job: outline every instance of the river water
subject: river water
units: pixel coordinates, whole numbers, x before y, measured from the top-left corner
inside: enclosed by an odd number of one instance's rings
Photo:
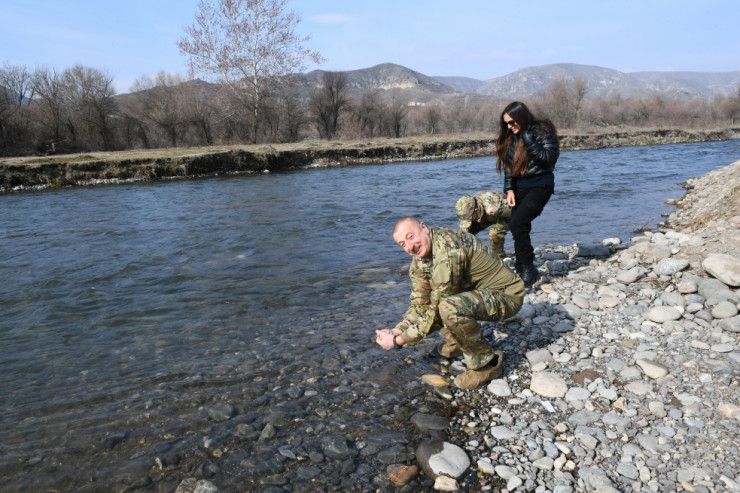
[[[415,445],[398,419],[410,400],[423,407],[436,403],[417,383],[426,363],[421,349],[386,354],[373,343],[375,329],[395,325],[408,303],[407,256],[393,242],[389,231],[398,216],[415,215],[432,225],[456,227],[454,204],[461,194],[502,187],[492,157],[323,169],[205,179],[0,194],[0,338],[0,380],[4,397],[0,402],[0,491],[172,491],[185,477],[207,478],[225,491],[258,491],[281,487],[286,491],[363,490],[393,461],[404,462]],[[678,183],[740,159],[739,141],[562,152],[557,168],[556,193],[534,226],[534,245],[596,242],[608,237],[630,238],[636,228],[654,227],[670,209],[663,201],[684,194]],[[331,443],[346,441],[348,450]]]

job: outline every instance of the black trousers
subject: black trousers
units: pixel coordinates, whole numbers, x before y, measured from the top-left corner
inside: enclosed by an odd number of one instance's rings
[[[516,205],[512,210],[512,215],[509,226],[513,238],[516,258],[515,263],[517,267],[529,265],[533,263],[534,259],[534,250],[531,243],[530,234],[532,227],[532,221],[541,214],[545,206],[553,193],[553,187],[547,186],[539,186],[535,187],[515,190]]]

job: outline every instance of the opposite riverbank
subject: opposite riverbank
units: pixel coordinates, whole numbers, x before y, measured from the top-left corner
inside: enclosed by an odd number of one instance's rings
[[[536,251],[543,281],[528,292],[520,314],[505,323],[484,324],[488,339],[506,354],[503,377],[476,391],[464,391],[449,386],[451,377],[464,369],[461,361],[440,360],[438,374],[424,377],[438,395],[446,395],[450,409],[441,417],[418,412],[410,421],[429,438],[416,448],[416,464],[397,464],[387,470],[391,482],[402,484],[411,476],[425,488],[441,491],[630,492],[711,492],[740,491],[740,400],[736,390],[740,371],[740,167],[740,161],[684,183],[687,192],[658,231],[635,237],[626,245],[607,238],[598,246],[547,247]]]
[[[495,151],[493,134],[460,134],[449,135],[351,141],[305,141],[300,143],[244,146],[220,146],[201,148],[181,148],[90,153],[27,157],[0,158],[0,192],[127,182],[215,176],[227,174],[268,172],[315,167],[349,166],[420,160],[446,159],[491,156]],[[616,131],[582,132],[564,131],[561,136],[561,150],[580,150],[613,147],[713,141],[740,139],[740,127],[726,129],[694,131],[675,129],[633,129]]]

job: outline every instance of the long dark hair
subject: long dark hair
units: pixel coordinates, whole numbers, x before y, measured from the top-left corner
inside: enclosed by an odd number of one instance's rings
[[[519,135],[530,127],[535,125],[540,127],[557,138],[557,132],[553,123],[548,119],[537,119],[525,104],[518,101],[514,101],[505,107],[500,116],[500,126],[499,133],[496,143],[496,150],[497,158],[496,167],[499,174],[506,168],[509,173],[515,176],[522,175],[526,172],[529,160],[523,140],[519,138],[515,151],[513,163],[509,164],[506,161],[509,148],[514,140],[514,134],[509,128],[503,117],[505,113],[518,125],[520,130]]]

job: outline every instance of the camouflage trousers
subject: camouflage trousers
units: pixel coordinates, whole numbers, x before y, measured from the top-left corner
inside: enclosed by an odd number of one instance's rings
[[[494,354],[493,349],[483,335],[478,321],[500,321],[511,317],[519,311],[521,305],[498,291],[486,289],[481,289],[453,295],[444,299],[439,305],[439,315],[444,327],[440,331],[447,342],[454,342],[462,350],[466,366],[470,369],[478,369],[489,363],[493,358]]]
[[[504,244],[507,231],[509,232],[508,221],[500,220],[496,223],[492,224],[488,232],[489,239],[493,251],[501,258],[505,258]]]

